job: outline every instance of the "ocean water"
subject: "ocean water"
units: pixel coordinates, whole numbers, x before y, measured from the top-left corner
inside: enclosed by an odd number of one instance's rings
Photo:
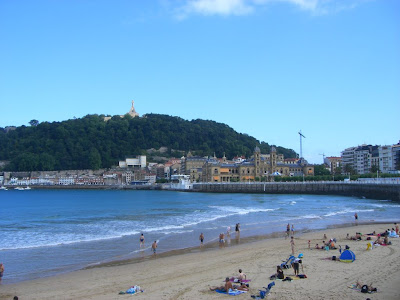
[[[206,243],[216,241],[220,232],[226,232],[228,225],[234,233],[236,223],[241,223],[241,237],[251,236],[285,231],[287,222],[294,225],[296,231],[325,228],[329,226],[353,222],[355,211],[359,216],[359,222],[397,221],[400,214],[400,203],[385,200],[376,200],[337,196],[301,195],[225,194],[192,193],[161,191],[80,190],[33,190],[23,191],[10,190],[6,191],[0,190],[0,262],[4,263],[6,269],[2,283],[11,283],[58,274],[105,262],[151,255],[150,246],[154,240],[158,240],[158,252],[165,252],[199,245],[199,233],[204,232]],[[141,233],[145,235],[146,243],[140,250],[139,239]]]

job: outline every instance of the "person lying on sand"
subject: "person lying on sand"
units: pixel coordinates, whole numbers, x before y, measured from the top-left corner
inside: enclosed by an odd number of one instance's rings
[[[224,286],[214,287],[210,287],[211,292],[212,291],[219,290],[227,292],[228,292],[230,288],[231,289],[233,288],[232,283],[230,281],[229,277],[226,277],[225,281],[225,285]]]
[[[239,285],[233,285],[233,288],[238,290],[245,291],[249,291],[249,285],[244,283],[241,283],[240,287]]]
[[[377,290],[377,288],[372,287],[372,283],[369,285],[365,285],[361,284],[358,280],[356,283],[356,287],[361,289],[364,287],[362,286],[367,286],[368,290],[368,292],[376,292]]]

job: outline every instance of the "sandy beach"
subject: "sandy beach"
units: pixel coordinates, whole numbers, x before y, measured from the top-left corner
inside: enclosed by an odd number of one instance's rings
[[[240,267],[251,281],[249,292],[234,297],[237,299],[251,299],[250,295],[255,294],[270,282],[269,277],[275,273],[277,265],[291,254],[290,239],[280,237],[264,239],[256,238],[238,242],[233,233],[230,245],[221,249],[211,244],[201,249],[191,249],[151,257],[148,252],[141,260],[118,262],[56,276],[13,284],[0,284],[0,299],[11,299],[16,295],[21,299],[128,299],[135,297],[146,299],[224,299],[231,296],[216,293],[208,289],[213,286],[222,285],[225,277],[237,275]],[[392,245],[375,247],[367,251],[367,241],[354,241],[346,239],[346,234],[355,235],[356,231],[365,234],[373,231],[382,232],[388,228],[392,228],[394,224],[369,224],[295,234],[295,254],[304,253],[303,265],[304,271],[308,278],[289,281],[276,280],[276,284],[267,299],[400,299],[400,239],[391,238]],[[328,250],[308,249],[308,240],[311,240],[312,249],[316,243],[321,244],[325,233],[328,238],[337,238],[337,245],[348,245],[357,257],[351,264],[326,259],[340,255],[338,250]],[[350,288],[357,280],[377,287],[378,293],[366,294]],[[119,295],[119,291],[125,291],[132,285],[139,285],[145,292],[134,295]],[[293,268],[285,270],[285,275],[294,277]],[[6,267],[4,278],[8,275]]]

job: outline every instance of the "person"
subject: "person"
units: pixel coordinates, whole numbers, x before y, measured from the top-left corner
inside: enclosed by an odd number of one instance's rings
[[[230,236],[231,227],[229,225],[227,228],[227,236]]]
[[[311,249],[311,242],[312,241],[308,240],[308,249],[312,250]]]
[[[281,266],[279,264],[277,267],[277,271],[276,276],[278,279],[284,279],[284,273]]]
[[[395,227],[396,234],[399,235],[399,225],[396,223],[394,223]]]
[[[225,242],[225,238],[224,233],[220,233],[219,237],[219,241],[221,248],[223,246]]]
[[[294,254],[294,249],[295,245],[294,238],[292,235],[290,243],[291,244],[292,254],[293,256]]]
[[[377,236],[379,237],[375,240],[374,244],[378,244],[381,245],[383,243],[380,236]]]
[[[14,296],[13,299],[14,300],[18,300],[19,299],[18,296]]]
[[[232,287],[238,290],[245,291],[249,291],[249,285],[244,283],[243,283],[242,282],[240,286],[236,285],[235,285]]]
[[[4,272],[4,267],[3,263],[0,263],[0,282],[1,282]]]
[[[240,223],[237,223],[235,229],[235,231],[237,234],[240,233]]]
[[[288,222],[286,232],[286,238],[288,238],[290,234],[290,225]]]
[[[373,292],[375,291],[376,293],[377,289],[372,286],[372,282],[370,285],[365,285],[361,284],[358,280],[356,283],[356,287],[361,289],[362,290],[364,285],[365,286],[367,287],[367,292]]]
[[[144,246],[144,243],[145,239],[143,233],[142,233],[140,237],[140,247]]]
[[[294,274],[295,276],[299,275],[299,268],[300,262],[300,258],[295,258],[292,264],[292,266],[294,270]]]
[[[356,213],[354,214],[355,222],[359,221],[358,220],[358,214]]]
[[[199,237],[199,238],[201,245],[200,246],[204,245],[203,244],[204,239],[204,235],[202,232]]]
[[[326,240],[327,240],[327,238],[326,234],[324,234],[323,239]]]
[[[157,246],[157,241],[154,241],[152,245],[152,250],[154,255],[156,255],[156,251],[158,244]]]
[[[291,233],[293,237],[294,235],[294,226],[292,223],[291,228]]]
[[[239,269],[239,274],[238,278],[239,282],[243,282],[241,281],[246,280],[247,276],[245,273],[243,273],[242,269]]]
[[[319,246],[318,242],[315,246],[315,249],[321,249]]]
[[[233,288],[232,283],[230,281],[229,277],[226,277],[225,281],[225,285],[224,286],[214,287],[210,288],[211,291],[220,290],[226,292],[228,292],[230,288],[231,289]]]

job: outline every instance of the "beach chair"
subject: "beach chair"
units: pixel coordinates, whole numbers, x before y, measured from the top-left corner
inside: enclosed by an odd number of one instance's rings
[[[288,269],[290,268],[292,264],[295,259],[295,258],[296,257],[291,255],[286,261],[283,260],[280,266],[281,266],[282,269]]]
[[[267,285],[269,286],[265,287],[262,287],[266,290],[259,290],[259,295],[252,295],[250,296],[254,299],[263,299],[269,294],[271,289],[275,284],[275,282],[274,281]]]

